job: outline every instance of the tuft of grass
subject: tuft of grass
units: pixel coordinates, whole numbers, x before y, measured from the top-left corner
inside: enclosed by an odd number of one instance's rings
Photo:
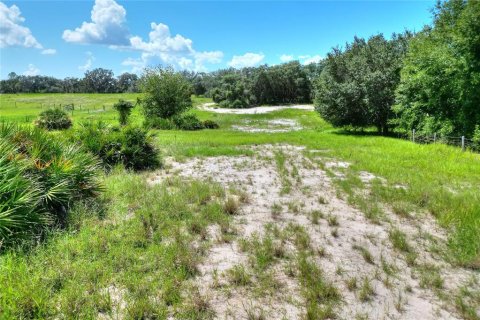
[[[339,226],[339,224],[337,216],[333,215],[328,215],[327,217],[327,221],[330,227],[331,226]]]
[[[229,195],[223,205],[223,210],[226,214],[231,215],[236,215],[239,213],[240,209],[240,205],[238,201],[235,197]]]
[[[335,318],[334,306],[339,303],[341,299],[341,295],[338,289],[331,283],[326,280],[320,268],[305,255],[301,254],[298,259],[299,280],[302,288],[302,295],[306,301],[307,309],[306,319],[328,319]]]
[[[358,295],[359,299],[363,302],[366,302],[371,301],[372,298],[375,294],[374,288],[373,288],[370,280],[366,277],[363,280],[361,285],[359,289]]]
[[[247,286],[251,284],[251,275],[246,271],[245,266],[241,265],[237,265],[227,271],[228,278],[230,283],[236,286]]]
[[[324,214],[319,210],[312,210],[310,213],[311,222],[314,224],[319,224],[319,219],[320,219],[324,218]]]
[[[370,264],[375,264],[374,259],[372,255],[368,249],[362,246],[354,244],[352,247],[354,250],[358,250],[361,254],[365,261]]]

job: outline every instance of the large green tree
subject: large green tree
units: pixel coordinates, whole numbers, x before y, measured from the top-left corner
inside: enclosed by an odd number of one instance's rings
[[[145,94],[142,102],[144,113],[147,118],[151,117],[170,118],[183,112],[192,107],[191,95],[193,90],[189,82],[181,73],[175,71],[169,67],[158,67],[154,68],[146,69],[140,80],[140,88]]]
[[[393,35],[391,40],[387,40],[381,34],[370,37],[367,41],[362,38],[355,37],[353,42],[346,44],[345,49],[335,48],[329,53],[324,63],[324,67],[320,75],[315,82],[315,103],[316,109],[326,120],[339,127],[348,126],[359,128],[374,126],[383,134],[387,134],[389,130],[389,121],[392,116],[391,107],[394,103],[396,88],[400,79],[400,72],[403,58],[407,45],[407,39],[411,35],[406,33],[402,35]]]
[[[415,129],[420,132],[429,133],[437,132],[446,135],[472,135],[476,124],[480,124],[480,1],[451,0],[446,2],[438,3],[434,11],[434,20],[433,27],[427,27],[415,37],[411,41],[401,75],[401,80],[397,93],[397,104],[394,108],[398,116],[394,122],[401,128],[407,130]]]

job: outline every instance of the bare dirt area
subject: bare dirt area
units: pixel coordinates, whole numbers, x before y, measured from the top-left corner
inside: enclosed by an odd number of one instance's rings
[[[306,110],[313,111],[314,109],[313,105],[298,105],[276,106],[264,106],[248,108],[240,109],[226,108],[214,107],[215,103],[206,103],[198,107],[201,110],[217,113],[228,114],[263,114],[285,109],[293,109]]]
[[[199,267],[200,273],[192,283],[209,303],[215,318],[222,319],[294,319],[311,318],[312,303],[318,304],[325,314],[323,318],[360,319],[458,319],[465,318],[454,300],[463,288],[478,290],[480,285],[477,272],[452,266],[440,257],[447,238],[444,232],[430,217],[401,217],[384,205],[386,217],[380,221],[373,221],[345,200],[333,183],[342,175],[328,174],[327,170],[348,169],[349,163],[321,158],[321,152],[310,152],[301,147],[285,145],[254,146],[255,156],[195,158],[182,163],[170,161],[170,169],[148,178],[151,183],[157,183],[172,175],[198,179],[211,179],[221,184],[233,200],[238,202],[240,208],[233,216],[234,223],[227,227],[213,226],[209,227],[210,249]],[[305,261],[313,265],[317,279],[322,278],[321,286],[330,288],[328,295],[320,295],[321,290],[314,288],[302,270]],[[362,170],[358,178],[367,183],[380,178]]]
[[[265,120],[260,122],[258,121],[254,122],[249,120],[244,121],[242,125],[233,125],[231,129],[244,132],[255,133],[255,132],[274,133],[297,131],[303,129],[296,120],[290,119],[275,119],[273,120]]]

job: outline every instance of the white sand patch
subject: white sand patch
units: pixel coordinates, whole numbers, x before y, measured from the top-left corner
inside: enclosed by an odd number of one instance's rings
[[[245,121],[246,125],[233,125],[231,128],[238,131],[254,133],[258,132],[271,133],[277,133],[295,131],[301,130],[302,128],[296,120],[290,119],[277,119],[273,120],[261,121],[256,121],[251,125],[252,121]],[[258,127],[259,124],[262,127]]]
[[[411,244],[419,254],[416,262],[420,264],[427,263],[435,265],[449,283],[444,292],[447,296],[473,276],[479,276],[473,271],[454,267],[432,256],[429,252],[430,242],[420,235],[427,233],[441,243],[446,241],[445,233],[430,216],[424,220],[404,219],[388,212],[388,220],[375,225],[359,211],[337,196],[330,177],[314,163],[302,155],[303,147],[262,145],[251,148],[257,153],[253,156],[227,157],[213,157],[189,160],[183,163],[171,162],[172,171],[178,170],[180,176],[198,179],[212,179],[227,188],[231,186],[245,190],[250,197],[250,201],[242,206],[241,214],[234,217],[234,224],[237,229],[237,239],[228,244],[216,242],[199,268],[202,273],[193,281],[207,297],[218,319],[247,319],[247,310],[261,308],[268,319],[300,319],[305,317],[305,303],[302,298],[300,286],[296,278],[287,277],[281,268],[283,260],[273,267],[276,279],[282,284],[281,289],[267,296],[259,297],[251,287],[237,287],[227,286],[225,271],[236,265],[248,266],[248,254],[241,252],[238,243],[239,238],[248,238],[255,234],[264,235],[266,225],[273,225],[281,229],[291,224],[303,226],[310,238],[313,250],[325,249],[326,254],[314,259],[325,275],[341,292],[342,300],[336,311],[340,319],[353,319],[359,315],[365,315],[370,319],[461,319],[452,306],[452,301],[441,301],[431,288],[421,286],[416,268],[407,264],[404,255],[394,249],[389,239],[389,232],[393,226],[403,231]],[[281,194],[282,180],[273,158],[275,153],[281,151],[287,156],[286,166],[292,186],[288,194]],[[355,277],[360,287],[364,278],[369,280],[375,293],[367,303],[359,300],[359,289],[350,291],[345,282]],[[317,209],[326,217],[335,216],[338,226],[331,225],[326,218],[321,218],[317,224],[313,224],[309,213]],[[330,160],[327,167],[348,169],[350,163]],[[390,276],[382,269],[385,262],[395,268],[394,276]],[[374,263],[368,263],[358,248],[365,248],[370,254]],[[272,204],[281,204],[282,212],[275,217],[272,213]],[[214,272],[223,277],[222,286],[218,287],[214,284]],[[161,182],[168,175],[161,173],[151,179],[151,183]],[[365,172],[360,176],[369,181],[378,178]],[[295,247],[285,245],[285,250],[295,257]]]
[[[279,110],[288,109],[293,109],[313,111],[315,106],[311,105],[299,105],[277,106],[265,106],[248,108],[240,109],[213,107],[216,103],[206,103],[198,107],[201,110],[217,113],[226,114],[263,114],[268,113]]]

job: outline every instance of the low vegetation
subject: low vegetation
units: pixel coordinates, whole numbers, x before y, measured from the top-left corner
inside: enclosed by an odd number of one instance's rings
[[[35,123],[37,127],[49,130],[64,130],[69,128],[72,126],[72,122],[67,113],[63,110],[56,108],[58,109],[52,109],[46,110],[40,113]]]
[[[80,202],[96,197],[101,189],[101,185],[97,177],[99,164],[96,158],[85,152],[79,147],[60,139],[55,139],[51,134],[36,128],[13,125],[1,124],[0,129],[1,164],[0,169],[2,173],[1,178],[0,237],[0,251],[3,247],[16,244],[21,245],[21,240],[40,240],[48,229],[55,226],[66,226],[70,209]]]
[[[79,141],[84,148],[102,160],[104,167],[111,168],[120,164],[128,169],[141,170],[156,168],[161,165],[161,160],[159,152],[154,143],[152,135],[146,130],[140,127],[132,126],[126,126],[120,128],[106,124],[102,122],[83,123],[75,130],[70,133],[70,140],[73,142]]]

